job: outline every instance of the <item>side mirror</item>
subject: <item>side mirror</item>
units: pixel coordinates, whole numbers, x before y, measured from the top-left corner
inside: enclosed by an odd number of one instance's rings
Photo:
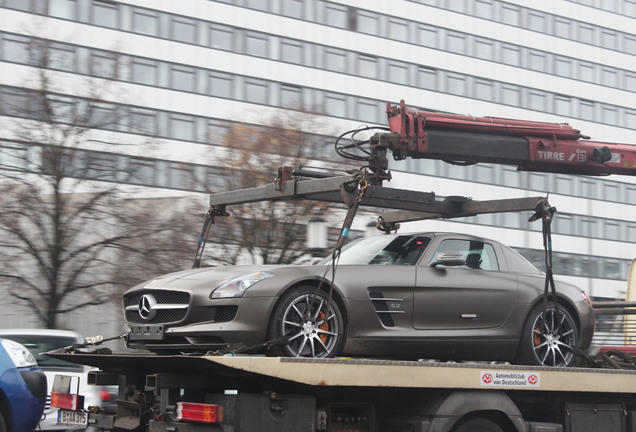
[[[438,265],[451,266],[458,266],[465,265],[466,261],[464,257],[461,253],[452,251],[445,251],[438,254],[437,260],[430,264],[433,267],[437,267]]]

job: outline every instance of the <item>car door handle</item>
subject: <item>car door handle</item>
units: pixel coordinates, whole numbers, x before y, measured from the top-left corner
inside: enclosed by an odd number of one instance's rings
[[[473,313],[471,314],[465,313],[467,314],[461,314],[461,319],[478,319],[478,315]]]

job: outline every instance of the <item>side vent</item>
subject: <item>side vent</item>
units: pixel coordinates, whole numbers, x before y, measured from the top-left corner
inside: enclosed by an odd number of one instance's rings
[[[387,304],[386,300],[381,292],[370,292],[369,295],[375,310],[382,324],[386,327],[394,327],[395,325]]]

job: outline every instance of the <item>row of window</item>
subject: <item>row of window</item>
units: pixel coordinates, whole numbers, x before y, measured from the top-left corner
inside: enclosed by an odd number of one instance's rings
[[[571,19],[497,0],[408,0],[417,3],[424,4],[503,23],[518,27],[609,49],[636,54],[636,38],[634,34],[620,32],[613,29]],[[416,21],[406,20],[368,10],[363,10],[321,0],[216,0],[222,2],[316,22],[323,24],[411,43],[421,44],[410,30],[420,24]],[[633,1],[626,1],[625,16],[635,17]]]
[[[73,150],[73,157],[66,160],[69,164],[67,175],[78,178],[136,185],[202,192],[211,192],[221,190],[227,186],[223,177],[228,174],[222,168],[116,154],[78,150]],[[553,267],[556,274],[623,280],[626,278],[630,262],[626,260],[582,256],[555,252],[553,256]],[[0,145],[0,168],[9,170],[46,171],[47,152],[56,151],[50,148],[7,141],[2,141]],[[529,229],[526,222],[515,225],[512,220],[523,221],[527,216],[520,213],[505,213],[496,215],[480,215],[475,218],[459,219],[460,222]],[[544,268],[544,256],[542,251],[530,249],[523,249],[518,251],[539,268]],[[560,221],[569,217],[572,221],[585,220],[584,216],[563,214],[559,213],[553,231],[560,234],[562,226]],[[596,219],[599,225],[604,225],[619,221]],[[485,221],[483,216],[492,216],[491,220]],[[636,234],[635,223],[631,239]],[[59,156],[56,163],[61,163]]]
[[[597,26],[591,23],[574,20],[568,17],[560,16],[498,0],[408,0],[413,2],[420,3],[503,23],[550,35],[604,48],[624,52],[631,54],[636,54],[636,35],[629,33],[624,33],[611,28]],[[630,17],[636,16],[636,3],[632,0],[622,0],[624,7],[620,8],[624,11],[624,15]],[[595,0],[583,0],[580,3],[589,3]],[[600,3],[606,3],[607,0],[596,0]],[[609,0],[609,4],[618,0]]]
[[[636,0],[566,0],[568,1],[612,12],[630,17],[636,17]]]
[[[379,101],[255,78],[230,74],[218,71],[130,56],[118,57],[109,52],[71,45],[33,39],[20,35],[0,33],[0,60],[40,66],[39,57],[49,59],[46,67],[135,83],[266,105],[300,109],[306,107],[315,107],[332,116],[355,119],[371,123],[385,123],[384,101]],[[568,118],[579,118],[589,121],[636,129],[636,110],[501,82],[483,79],[464,74],[393,61],[315,45],[320,54],[320,67],[342,73],[352,68],[360,76],[379,79],[390,77],[392,81],[430,90],[543,112],[553,113]],[[271,37],[280,45],[281,59],[293,60],[286,39]],[[36,53],[43,45],[47,55]],[[196,133],[189,134],[196,140]],[[303,63],[300,55],[296,60]]]
[[[631,262],[631,260],[625,260],[585,255],[554,252],[552,258],[552,264],[553,270],[556,275],[562,275],[615,280],[626,280]],[[544,251],[532,249],[518,248],[514,249],[544,272],[546,268]]]
[[[580,176],[550,173],[517,171],[515,167],[503,165],[489,164],[476,164],[468,166],[459,166],[447,163],[440,160],[414,159],[409,158],[402,161],[389,160],[389,167],[393,170],[468,181],[474,183],[505,185],[509,187],[535,191],[542,194],[547,192],[570,196],[613,202],[636,205],[636,184],[615,181],[597,177]],[[636,239],[636,233],[633,233],[632,239]]]
[[[428,47],[562,76],[612,87],[636,91],[636,75],[635,71],[619,70],[599,64],[581,61],[575,58],[555,55],[550,53],[450,30],[440,27],[404,21],[402,31],[393,30],[389,33],[395,39],[410,40],[409,34],[413,32],[414,43]],[[115,4],[92,1],[91,8],[92,24],[109,27],[211,47],[276,59],[276,47],[268,47],[272,35],[219,25],[207,21],[189,20],[188,32],[183,29],[186,18],[173,16],[155,11],[138,9]],[[303,45],[310,45],[296,39],[281,44],[280,60],[321,68],[321,64],[314,64],[312,55],[303,53]],[[50,0],[49,14],[75,20],[80,14],[76,0]],[[378,68],[371,64],[362,64],[363,71],[354,73],[373,78],[401,82],[405,74],[400,68],[401,62],[397,62],[395,73],[381,78]],[[335,62],[332,67],[341,72],[352,71],[342,54],[334,57]],[[10,2],[16,0],[4,0],[7,6],[17,7]],[[23,8],[28,7],[29,2],[20,2]],[[377,59],[370,57],[371,63],[377,63]],[[160,31],[163,24],[167,31]],[[267,3],[259,0],[261,6]],[[285,59],[285,55],[292,58]]]

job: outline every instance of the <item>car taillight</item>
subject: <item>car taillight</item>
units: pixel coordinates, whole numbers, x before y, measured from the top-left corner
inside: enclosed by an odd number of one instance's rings
[[[223,410],[220,406],[212,404],[206,404],[183,402],[178,402],[177,407],[176,416],[177,420],[200,422],[207,423],[216,423],[223,420]]]
[[[80,395],[76,394],[63,393],[57,392],[51,392],[50,399],[50,406],[52,407],[75,411],[83,408],[84,401],[84,397]]]
[[[112,398],[112,396],[110,392],[106,390],[100,390],[98,393],[101,401],[110,401]]]

